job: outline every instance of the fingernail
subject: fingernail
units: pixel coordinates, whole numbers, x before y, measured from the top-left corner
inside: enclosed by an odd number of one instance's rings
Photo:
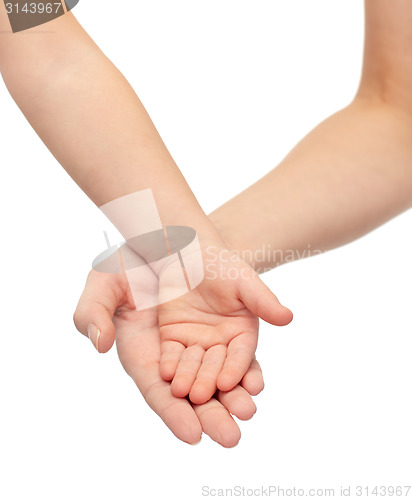
[[[191,446],[196,446],[200,444],[201,443],[201,439],[199,439],[198,441],[191,443],[187,443]]]
[[[90,324],[87,329],[88,335],[89,338],[98,352],[99,352],[99,341],[101,333],[100,329],[97,328],[94,324]]]

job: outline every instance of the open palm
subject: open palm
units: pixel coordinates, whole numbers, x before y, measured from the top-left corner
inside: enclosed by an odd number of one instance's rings
[[[202,404],[212,397],[216,390],[228,391],[238,384],[247,371],[254,357],[258,338],[259,317],[275,325],[285,325],[291,321],[292,315],[288,309],[281,305],[276,297],[260,279],[254,270],[235,255],[224,259],[220,258],[218,249],[215,256],[213,269],[205,265],[205,279],[198,287],[182,297],[159,306],[159,321],[162,353],[160,367],[160,372],[165,381],[172,381],[172,391],[175,396],[183,397],[188,395],[193,403]],[[160,275],[160,287],[162,282]]]
[[[119,358],[125,370],[132,378],[151,408],[155,411],[178,438],[189,443],[194,443],[200,440],[202,432],[207,433],[211,438],[224,446],[235,446],[240,438],[240,431],[231,414],[243,420],[251,418],[256,408],[249,394],[258,394],[264,386],[260,368],[256,360],[253,360],[241,384],[228,392],[217,391],[214,397],[202,405],[191,405],[187,399],[174,396],[171,391],[170,384],[162,379],[159,372],[160,356],[161,357],[157,307],[138,312],[135,308],[126,277],[122,275],[106,274],[91,271],[74,315],[75,323],[79,331],[87,335],[88,326],[92,323],[98,326],[101,333],[98,347],[100,352],[107,352],[112,346],[115,339]]]

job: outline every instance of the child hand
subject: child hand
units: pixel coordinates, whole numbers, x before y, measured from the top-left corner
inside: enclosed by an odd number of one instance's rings
[[[216,390],[228,391],[234,388],[244,377],[254,357],[258,338],[258,318],[279,326],[288,324],[292,319],[292,312],[280,304],[277,298],[261,280],[255,271],[233,253],[221,248],[213,248],[213,261],[205,264],[205,278],[199,286],[182,297],[159,306],[159,321],[161,345],[160,373],[164,380],[171,381],[172,394],[182,398],[188,395],[191,401],[196,404],[203,404],[211,398]],[[159,287],[162,287],[162,276],[159,276]]]

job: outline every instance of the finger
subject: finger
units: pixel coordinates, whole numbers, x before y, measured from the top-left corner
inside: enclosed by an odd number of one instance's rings
[[[239,290],[239,298],[251,312],[265,321],[274,325],[281,326],[289,324],[293,318],[293,313],[287,308],[280,303],[276,296],[263,282],[256,273],[253,273],[249,279],[241,280]]]
[[[172,380],[175,375],[176,371],[181,355],[185,349],[185,346],[179,342],[173,341],[163,341],[162,344],[162,352],[160,362],[160,374],[163,379],[167,381]]]
[[[99,273],[92,270],[88,276],[84,290],[80,298],[73,317],[76,328],[83,334],[89,337],[99,352],[103,353],[109,351],[113,344],[115,339],[115,328],[112,319],[117,306],[120,305],[123,294],[119,280],[113,275]]]
[[[202,433],[202,428],[198,418],[190,404],[186,399],[173,396],[170,389],[170,383],[163,381],[157,373],[150,374],[145,372],[145,382],[141,383],[139,379],[135,380],[136,384],[143,395],[146,401],[153,411],[158,414],[163,421],[169,428],[177,438],[190,444],[194,444],[200,441]]]
[[[177,398],[172,395],[169,382],[165,382],[160,376],[159,370],[160,348],[159,332],[156,326],[147,329],[145,333],[139,331],[141,320],[135,324],[131,322],[121,328],[126,330],[125,335],[121,335],[117,342],[117,348],[120,360],[126,372],[133,380],[148,404],[153,409],[176,436],[183,441],[193,444],[200,440],[202,431],[199,421],[189,402],[185,399]]]
[[[216,391],[217,386],[216,384],[217,378],[223,367],[226,357],[227,348],[223,345],[216,345],[207,350],[202,360],[202,363],[196,377],[189,394],[189,399],[196,404],[204,404],[211,398]]]
[[[241,436],[240,429],[234,420],[225,408],[214,398],[212,398],[207,403],[200,405],[193,405],[193,408],[199,420],[204,432],[213,440],[218,443],[227,448],[233,447],[237,445]]]
[[[243,378],[240,384],[250,395],[255,396],[259,394],[264,388],[264,381],[262,371],[259,362],[254,358],[251,363],[249,369]]]
[[[256,411],[256,406],[248,392],[244,388],[238,385],[229,392],[217,391],[216,398],[229,412],[241,420],[248,420],[253,417]]]
[[[257,335],[253,332],[245,332],[234,338],[229,344],[227,350],[227,356],[222,370],[217,379],[217,388],[223,391],[228,391],[234,388],[239,383],[246,373],[254,356],[257,345]]]
[[[184,397],[188,395],[200,367],[205,350],[200,346],[195,345],[187,348],[182,353],[175,375],[171,384],[171,389],[174,396],[179,397]]]

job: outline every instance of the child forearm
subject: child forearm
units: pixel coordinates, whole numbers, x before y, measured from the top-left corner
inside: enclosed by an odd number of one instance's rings
[[[401,212],[412,206],[412,115],[388,104],[372,99],[356,98],[354,102],[322,123],[298,144],[280,165],[256,183],[212,213],[210,218],[230,247],[242,252],[244,257],[258,270],[262,272],[284,262],[330,249],[349,242],[375,228]]]
[[[255,184],[213,213],[211,218],[230,246],[244,252],[245,257],[261,271],[286,261],[330,249],[348,242],[370,231],[412,205],[412,75],[411,42],[412,4],[406,0],[365,0],[365,41],[362,76],[356,97],[351,104],[323,122],[304,138],[279,166]],[[261,261],[269,253],[274,258]]]

